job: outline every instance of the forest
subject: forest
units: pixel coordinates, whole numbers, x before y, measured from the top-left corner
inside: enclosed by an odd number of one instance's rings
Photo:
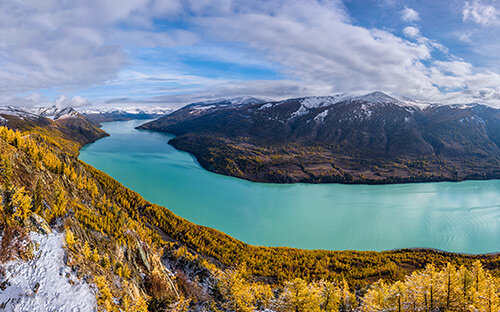
[[[197,225],[177,216],[166,208],[150,203],[106,174],[77,159],[79,143],[70,140],[57,130],[32,125],[19,131],[0,126],[0,233],[1,237],[0,264],[17,258],[29,260],[36,248],[30,240],[30,231],[46,233],[51,231],[64,232],[68,265],[75,269],[79,277],[89,279],[95,287],[100,311],[262,311],[266,309],[280,311],[500,311],[500,255],[463,255],[431,250],[401,250],[376,252],[306,250],[250,246],[214,229]]]

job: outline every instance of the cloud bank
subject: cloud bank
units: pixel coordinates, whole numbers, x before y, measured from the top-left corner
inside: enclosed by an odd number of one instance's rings
[[[50,90],[49,98],[55,94],[69,94],[68,98],[83,95],[93,101],[108,101],[117,98],[146,103],[178,104],[210,97],[253,95],[280,98],[289,96],[324,95],[336,92],[356,92],[377,90],[433,102],[455,102],[478,101],[500,105],[500,76],[492,69],[482,68],[454,55],[446,46],[426,36],[418,24],[425,21],[416,8],[404,7],[397,12],[403,26],[399,29],[362,26],[353,19],[343,2],[331,0],[264,1],[220,0],[125,0],[25,1],[7,0],[0,3],[0,103],[40,101],[52,101],[36,95]],[[231,73],[238,70],[218,69],[217,74],[191,73],[181,62],[187,55],[194,59],[274,72],[274,78],[234,77]],[[495,6],[479,1],[464,1],[457,16],[465,23],[494,27],[499,18]],[[171,51],[188,51],[170,58],[161,58],[162,52]],[[81,96],[77,102],[87,103]]]

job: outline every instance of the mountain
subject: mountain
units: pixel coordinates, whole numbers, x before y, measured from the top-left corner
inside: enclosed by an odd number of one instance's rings
[[[78,149],[82,146],[79,123],[58,124],[63,120],[78,120],[83,123],[85,119],[69,110],[51,115],[54,119],[14,109],[4,109],[1,114],[7,126],[0,126],[0,273],[0,311],[132,311],[136,312],[185,311],[301,311],[341,311],[346,312],[391,310],[397,302],[416,311],[434,310],[459,311],[464,307],[472,311],[497,311],[500,304],[497,290],[500,273],[500,254],[465,255],[426,249],[409,249],[378,252],[307,250],[282,247],[266,247],[249,245],[214,229],[197,225],[176,215],[166,208],[151,203],[109,176],[78,159]]]
[[[250,105],[262,104],[266,102],[265,100],[253,97],[237,97],[235,98],[225,98],[206,101],[193,103],[185,106],[152,122],[148,123],[142,127],[144,129],[157,130],[175,123],[182,121],[193,120],[202,116],[213,113],[217,111],[224,111],[239,107]]]
[[[126,108],[106,107],[93,107],[89,108],[80,108],[80,111],[91,121],[97,124],[103,122],[118,121],[122,121],[136,119],[156,119],[164,116],[172,112],[172,109],[168,108],[150,107],[130,107]]]
[[[174,133],[176,137],[169,142],[177,148],[194,154],[202,166],[209,170],[254,181],[288,183],[294,182],[323,183],[335,182],[346,183],[389,183],[431,181],[457,181],[467,179],[500,178],[500,110],[480,104],[454,105],[437,105],[397,99],[381,92],[374,92],[364,95],[354,96],[339,94],[333,96],[296,98],[280,101],[247,103],[239,105],[191,104],[157,120],[144,124],[138,128]]]
[[[113,103],[106,103],[102,104],[95,104],[87,106],[79,107],[78,110],[91,121],[97,124],[102,122],[121,121],[136,119],[156,119],[171,113],[174,109],[163,106],[156,106],[152,104],[139,104],[121,103],[117,104]]]
[[[127,104],[120,105],[100,104],[102,105],[95,104],[93,105],[75,107],[62,107],[58,105],[42,106],[31,108],[18,108],[19,110],[30,113],[34,115],[41,116],[52,119],[58,119],[70,116],[64,116],[65,111],[72,114],[79,114],[95,124],[100,124],[101,122],[120,121],[135,119],[157,119],[173,111],[173,109],[166,107],[161,107],[149,105],[141,105],[139,106]]]
[[[0,107],[0,115],[2,124],[12,128],[23,130],[28,130],[36,128],[49,128],[53,130],[58,131],[66,138],[84,145],[92,142],[107,135],[106,133],[91,122],[84,116],[71,107],[59,108],[55,106],[41,109],[34,109],[30,111],[22,108],[10,106]]]

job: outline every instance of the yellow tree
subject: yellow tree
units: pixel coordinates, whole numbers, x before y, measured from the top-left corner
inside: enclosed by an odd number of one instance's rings
[[[91,255],[91,250],[89,245],[87,241],[85,241],[82,251],[82,253],[85,259],[89,259]]]
[[[73,232],[68,228],[66,228],[65,233],[65,238],[66,244],[68,247],[72,247],[75,243],[75,240]]]
[[[92,253],[92,259],[94,263],[98,263],[100,259],[99,252],[98,254],[97,248],[94,248],[93,252]]]
[[[493,311],[499,311],[499,299],[497,290],[498,288],[493,277],[489,273],[484,270],[480,261],[479,260],[473,263],[471,272],[473,280],[471,305],[475,310],[488,312]]]
[[[94,279],[95,284],[99,291],[98,298],[98,305],[105,311],[109,312],[114,310],[113,297],[105,276],[96,276]]]
[[[357,304],[356,297],[350,290],[349,286],[346,280],[344,279],[343,278],[341,285],[341,290],[340,305],[339,309],[342,311],[352,311],[356,308]]]
[[[15,211],[13,215],[14,217],[19,219],[23,224],[25,224],[32,212],[31,209],[31,197],[26,194],[24,187],[16,189],[12,197],[12,203],[11,201],[12,206]]]
[[[317,285],[313,284],[308,285],[304,280],[297,278],[286,283],[283,291],[279,298],[278,305],[278,311],[313,312],[317,312],[321,311],[321,289]]]
[[[339,309],[342,293],[340,288],[331,282],[325,281],[320,281],[318,284],[321,290],[321,311],[328,311],[331,312],[340,310]]]
[[[219,280],[219,288],[225,299],[225,308],[236,311],[245,312],[252,312],[256,310],[255,302],[255,298],[247,282],[243,277],[244,271],[244,267],[239,270],[231,271],[222,274]]]
[[[375,312],[394,311],[392,304],[394,304],[390,300],[391,294],[391,290],[389,286],[385,282],[381,280],[372,285],[363,298],[362,311],[365,312]]]
[[[458,272],[460,284],[459,288],[461,292],[461,294],[459,297],[459,306],[460,306],[462,310],[467,311],[468,308],[470,303],[471,296],[471,292],[473,288],[473,277],[471,273],[466,267],[462,265],[459,269]]]
[[[446,311],[455,310],[459,308],[460,286],[458,273],[456,267],[449,263],[448,263],[445,269],[441,273],[441,292],[443,293],[442,306]]]
[[[52,213],[51,215],[51,219],[63,216],[66,213],[68,204],[68,200],[66,196],[66,193],[62,187],[58,186],[56,192],[56,199],[53,205]]]

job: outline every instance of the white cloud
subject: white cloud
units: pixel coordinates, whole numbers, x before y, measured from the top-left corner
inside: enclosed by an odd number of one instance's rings
[[[143,97],[152,103],[165,103],[186,102],[206,97],[249,95],[279,97],[328,94],[337,91],[368,91],[379,90],[420,99],[449,100],[450,96],[459,97],[456,88],[461,88],[467,96],[494,102],[500,92],[498,74],[490,70],[479,69],[450,55],[446,47],[434,40],[424,37],[416,26],[408,26],[402,31],[407,40],[388,31],[374,28],[369,29],[353,24],[340,0],[252,1],[230,0],[77,0],[25,1],[7,0],[0,3],[0,94],[11,101],[28,102],[48,102],[42,97],[14,98],[13,94],[52,88],[65,95],[89,86],[121,90],[117,97]],[[130,50],[158,47],[173,47],[184,56],[275,69],[283,77],[278,80],[240,80],[233,78],[209,78],[183,71],[174,60],[163,64],[130,64],[145,61],[129,59]],[[483,24],[484,16],[491,16],[488,10],[480,9],[481,1],[466,2],[462,18]],[[153,21],[160,19],[176,22],[180,20],[190,27],[157,29]],[[401,13],[401,18],[409,23],[420,20],[418,12],[406,7]],[[58,99],[62,104],[87,105],[84,98],[71,97]],[[443,60],[438,62],[433,58],[437,51]]]
[[[417,38],[415,37],[419,36],[420,32],[418,28],[410,26],[408,26],[403,29],[403,33],[406,37],[413,38]]]
[[[436,93],[438,90],[427,77],[425,67],[420,61],[430,58],[433,47],[427,44],[408,42],[386,31],[375,29],[368,29],[352,25],[344,16],[344,12],[336,6],[326,6],[321,1],[297,1],[292,3],[285,2],[271,14],[264,10],[255,10],[250,14],[237,14],[233,15],[201,18],[198,21],[209,33],[221,40],[246,42],[276,63],[281,64],[288,77],[298,77],[303,85],[332,87],[339,91],[370,90],[378,89],[411,95]],[[232,27],[223,27],[228,24]]]
[[[48,88],[78,89],[83,87],[101,83],[114,77],[128,62],[125,48],[130,44],[135,48],[157,46],[171,46],[179,44],[191,44],[197,40],[196,36],[186,31],[176,30],[169,32],[158,32],[151,28],[153,19],[157,17],[166,17],[180,13],[181,3],[176,0],[77,0],[23,1],[7,0],[0,3],[0,94],[15,93]]]
[[[484,25],[493,24],[498,24],[499,20],[499,14],[497,10],[493,5],[485,4],[481,1],[477,0],[471,1],[473,2],[466,1],[462,13],[463,17],[463,21],[472,21],[476,23]]]
[[[414,22],[420,20],[420,18],[419,13],[415,10],[411,8],[405,7],[401,12],[401,17],[403,21],[410,22]]]
[[[57,107],[61,108],[68,107],[78,107],[85,106],[90,104],[89,100],[83,97],[79,96],[75,96],[71,98],[69,98],[63,95],[61,95],[56,99],[54,103]]]
[[[455,34],[457,38],[461,41],[465,43],[472,43],[472,38],[471,40],[472,33],[470,32],[460,32]]]

